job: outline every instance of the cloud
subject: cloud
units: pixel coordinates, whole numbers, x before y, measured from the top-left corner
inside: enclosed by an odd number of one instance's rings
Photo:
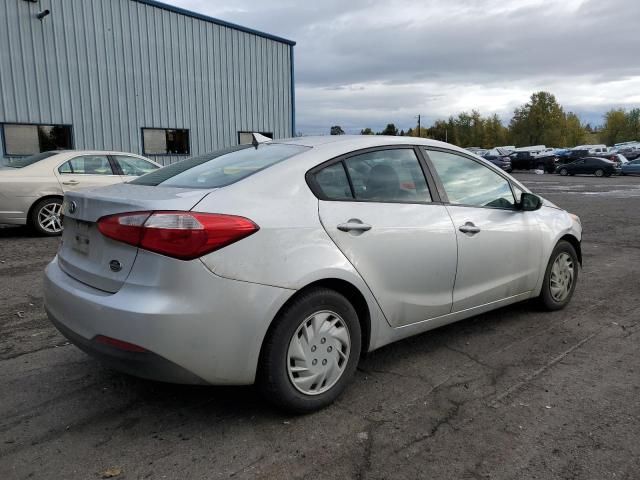
[[[306,133],[326,133],[330,125],[339,124],[354,131],[365,126],[380,128],[390,121],[403,128],[414,124],[414,118],[419,112],[428,120],[478,108],[483,114],[497,113],[507,121],[515,106],[526,102],[531,92],[543,89],[553,92],[566,108],[587,116],[589,121],[613,106],[640,106],[640,64],[637,60],[640,38],[629,19],[640,18],[640,2],[624,0],[431,0],[346,1],[300,2],[290,0],[273,0],[269,2],[238,0],[232,3],[220,0],[169,0],[172,4],[296,40],[296,81],[298,129]]]

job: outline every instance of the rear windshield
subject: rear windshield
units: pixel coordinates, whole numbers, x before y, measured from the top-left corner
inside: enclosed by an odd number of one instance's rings
[[[33,164],[57,154],[62,152],[58,151],[49,151],[40,153],[27,157],[15,159],[10,160],[10,162],[7,166],[14,168],[22,168]]]
[[[261,144],[256,148],[251,145],[244,145],[191,158],[171,165],[142,176],[130,183],[139,185],[205,189],[222,187],[236,182],[279,162],[308,150],[310,147],[296,145],[267,143]]]

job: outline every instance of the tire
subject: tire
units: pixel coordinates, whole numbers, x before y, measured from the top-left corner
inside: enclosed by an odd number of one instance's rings
[[[38,235],[45,236],[59,236],[62,232],[62,222],[60,216],[62,205],[62,199],[54,197],[38,200],[31,210],[29,218],[29,225]]]
[[[537,163],[536,169],[544,171],[546,171],[545,165],[543,163],[539,163],[538,165]]]
[[[603,177],[605,172],[601,169],[597,169],[594,173],[596,177]]]
[[[568,174],[568,170],[565,168],[561,168],[559,172],[560,175],[563,176],[567,176]]]
[[[333,290],[325,288],[316,288],[302,294],[285,307],[277,317],[264,342],[261,352],[257,379],[258,387],[265,399],[283,410],[298,413],[308,413],[329,405],[341,394],[353,376],[359,360],[361,348],[361,329],[356,310],[344,296]],[[329,321],[333,326],[320,335],[313,331],[313,324],[327,327]],[[296,349],[296,338],[300,347]],[[311,383],[317,380],[323,383]]]
[[[575,290],[579,274],[579,261],[574,247],[567,241],[561,240],[555,247],[551,255],[546,269],[541,292],[538,298],[539,304],[546,310],[553,311],[563,309],[570,301]],[[558,270],[554,270],[554,265],[557,260],[561,264],[563,259],[571,261],[572,274],[569,279],[563,276],[569,272],[563,272],[561,265]],[[562,286],[565,285],[568,288],[554,287],[559,284]],[[570,281],[569,286],[565,283]]]

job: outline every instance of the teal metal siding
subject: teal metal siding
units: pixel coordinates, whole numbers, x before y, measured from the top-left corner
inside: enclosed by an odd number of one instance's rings
[[[111,149],[142,153],[141,127],[189,129],[192,155],[237,144],[237,131],[271,131],[277,139],[294,134],[294,105],[292,53],[294,42],[147,0],[41,0],[37,4],[20,0],[2,0],[0,4],[0,66],[0,123],[72,124],[76,149]],[[169,163],[185,158],[180,156],[158,156],[153,158],[163,163]],[[41,21],[34,16],[43,9],[50,9],[52,13]],[[0,144],[0,158],[5,148]]]

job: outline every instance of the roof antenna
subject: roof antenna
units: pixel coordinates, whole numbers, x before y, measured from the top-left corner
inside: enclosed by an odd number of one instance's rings
[[[263,135],[259,133],[252,133],[252,145],[257,149],[259,145],[263,143],[267,143],[272,141],[272,139]]]

